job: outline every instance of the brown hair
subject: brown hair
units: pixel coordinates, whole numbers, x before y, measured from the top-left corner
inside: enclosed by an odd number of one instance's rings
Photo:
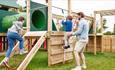
[[[67,16],[68,21],[69,20],[72,20],[73,18],[73,17],[69,15],[70,16]]]
[[[82,17],[80,18],[84,18],[85,16],[83,12],[79,12],[76,14]]]
[[[24,20],[24,16],[23,18],[22,16],[18,18],[18,21],[23,21]]]

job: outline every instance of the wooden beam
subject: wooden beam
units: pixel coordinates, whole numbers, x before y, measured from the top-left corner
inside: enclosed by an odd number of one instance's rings
[[[7,36],[7,34],[5,33],[0,33],[0,36]]]
[[[96,43],[97,45],[96,40],[96,13],[94,13],[94,19],[93,28],[94,40],[94,55],[96,55],[97,47]]]
[[[115,15],[115,9],[111,9],[113,10],[106,10],[94,11],[96,14],[102,14],[102,16],[110,16]]]
[[[51,7],[54,8],[59,9],[69,12],[69,10],[58,7],[54,6]],[[76,12],[71,11],[72,14],[76,14]]]
[[[68,15],[71,15],[72,11],[71,13],[71,0],[68,0]]]
[[[37,52],[43,43],[46,39],[45,37],[46,33],[45,31],[35,45],[31,50],[23,61],[19,66],[17,69],[18,70],[25,70],[29,63]]]
[[[52,31],[52,0],[48,0],[48,31]]]
[[[85,16],[85,19],[88,20],[94,20],[94,18],[90,16]]]
[[[58,19],[64,19],[64,16],[55,14],[53,14],[52,17]]]
[[[51,66],[51,43],[50,38],[51,34],[50,36],[51,33],[48,33],[47,43],[48,49],[48,66]]]
[[[101,30],[101,34],[103,35],[103,17],[100,13],[100,18]],[[101,51],[103,54],[103,48],[104,50],[103,45],[103,40],[102,39],[103,37],[101,39]]]
[[[44,32],[45,33],[48,31],[33,31],[25,33],[25,35],[23,36],[28,37],[33,37],[34,36],[35,37],[42,36]]]
[[[30,30],[30,0],[27,0],[27,32],[31,31]]]
[[[51,40],[50,42],[50,36],[52,29],[52,0],[48,0],[48,37],[47,41],[48,49],[48,66],[52,65],[51,64],[51,61],[50,58],[51,60],[50,55],[51,57],[50,52],[50,44]]]

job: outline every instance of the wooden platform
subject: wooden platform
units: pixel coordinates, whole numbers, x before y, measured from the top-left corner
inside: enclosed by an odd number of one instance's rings
[[[25,33],[25,35],[23,36],[28,37],[36,37],[41,36],[48,31],[32,31],[30,32]]]
[[[52,32],[50,38],[50,44],[48,48],[48,64],[49,66],[52,65],[59,63],[64,63],[69,60],[72,60],[73,58],[73,52],[72,54],[73,50],[73,49],[72,45],[71,48],[69,48],[66,50],[63,49],[64,43],[64,32]]]

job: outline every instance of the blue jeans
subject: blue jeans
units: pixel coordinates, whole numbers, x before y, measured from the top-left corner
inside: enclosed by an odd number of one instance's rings
[[[14,43],[17,39],[20,43],[19,44],[19,48],[22,49],[23,49],[23,38],[17,33],[12,32],[8,32],[7,34],[8,44],[8,49],[6,54],[6,58],[7,56],[9,58],[11,53],[14,46]]]

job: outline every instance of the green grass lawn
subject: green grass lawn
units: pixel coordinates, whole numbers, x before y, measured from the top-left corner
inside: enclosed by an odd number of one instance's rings
[[[88,68],[87,70],[115,70],[115,53],[102,53],[104,54],[98,53],[95,57],[94,55],[90,53],[86,53],[86,57]],[[50,67],[48,67],[47,54],[47,52],[45,51],[38,51],[38,52],[28,66],[26,70],[71,70],[71,68],[75,67],[75,61],[74,60],[72,61],[66,62],[66,64],[60,64],[54,65]],[[10,64],[12,67],[16,67],[19,66],[15,64],[19,64],[19,62],[25,57],[23,56],[16,56],[12,58],[11,57]],[[5,70],[7,69],[1,68],[0,69],[1,70]],[[0,60],[4,58],[2,57],[0,57]]]

